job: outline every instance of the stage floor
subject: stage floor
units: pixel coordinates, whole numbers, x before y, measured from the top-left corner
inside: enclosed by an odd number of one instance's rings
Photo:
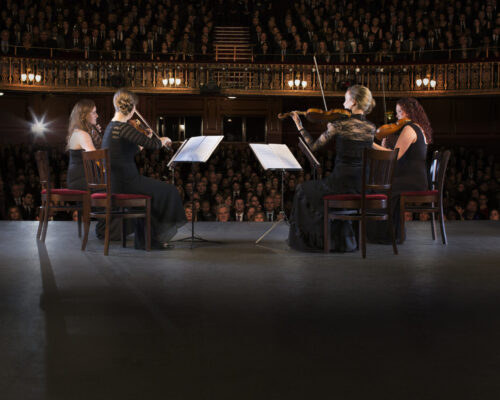
[[[342,254],[300,253],[289,249],[285,243],[288,227],[282,223],[257,246],[253,242],[265,232],[270,223],[196,223],[196,235],[221,243],[196,244],[192,250],[185,242],[168,251],[137,251],[112,242],[108,258],[103,255],[103,244],[91,236],[87,251],[81,252],[75,222],[50,222],[45,245],[35,242],[36,223],[0,221],[0,399],[64,399],[317,399],[498,399],[500,392],[500,226],[498,222],[448,222],[448,246],[432,241],[429,223],[412,222],[408,226],[408,239],[395,257],[390,246],[368,244],[366,260],[357,253]],[[190,225],[184,226],[176,238],[190,236]]]

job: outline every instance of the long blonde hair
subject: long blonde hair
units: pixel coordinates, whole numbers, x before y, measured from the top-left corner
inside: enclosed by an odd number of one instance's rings
[[[353,85],[347,89],[351,96],[356,102],[358,106],[363,112],[365,114],[369,114],[375,106],[375,101],[370,90],[366,87],[362,85]]]
[[[138,103],[138,99],[137,95],[125,89],[119,89],[115,94],[113,98],[113,104],[116,112],[120,112],[121,114],[126,116],[131,113],[133,109]]]
[[[77,102],[73,108],[70,115],[69,120],[68,132],[66,140],[67,149],[68,147],[71,136],[75,129],[78,129],[86,132],[90,134],[91,130],[91,126],[88,121],[88,117],[92,111],[96,106],[94,101],[89,99],[82,99]]]

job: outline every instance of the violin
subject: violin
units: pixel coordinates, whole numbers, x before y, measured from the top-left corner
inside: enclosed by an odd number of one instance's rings
[[[133,126],[136,130],[145,135],[148,136],[150,135],[150,132],[148,132],[147,127],[138,119],[131,119],[127,122],[132,126]]]
[[[405,118],[403,118],[397,121],[398,122],[383,125],[378,128],[376,132],[375,137],[380,140],[390,135],[394,134],[398,132],[408,123],[412,122],[411,119]]]
[[[161,140],[159,136],[156,132],[154,132],[150,126],[142,116],[136,108],[135,112],[139,118],[140,119],[131,119],[127,122],[133,127],[140,132],[149,137],[150,135],[151,134],[157,138],[159,140]],[[171,149],[171,147],[166,145],[165,146],[166,148]]]
[[[341,118],[348,118],[351,116],[351,112],[347,110],[343,109],[334,109],[327,111],[321,109],[311,108],[306,111],[296,111],[297,114],[305,116],[307,120],[313,123],[324,122],[329,122],[334,121]],[[282,120],[290,116],[292,112],[282,113],[278,114],[278,119]]]

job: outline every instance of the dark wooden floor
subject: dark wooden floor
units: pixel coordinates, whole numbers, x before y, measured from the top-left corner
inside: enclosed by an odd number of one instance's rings
[[[281,224],[257,247],[253,242],[265,231],[269,224],[197,223],[196,234],[221,243],[191,246],[179,243],[174,250],[143,252],[112,244],[109,258],[102,255],[102,243],[91,237],[88,250],[81,253],[74,223],[51,222],[45,245],[35,242],[35,223],[1,221],[0,232],[0,398],[5,399],[269,399],[499,399],[500,390],[500,226],[496,221],[448,223],[449,246],[431,240],[429,225],[417,222],[408,225],[408,239],[395,257],[390,246],[368,245],[368,259],[362,260],[359,254],[310,254],[294,252],[286,247],[287,226]],[[179,237],[189,235],[189,227],[184,227]]]

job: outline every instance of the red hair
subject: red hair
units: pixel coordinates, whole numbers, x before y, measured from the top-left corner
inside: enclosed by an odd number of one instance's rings
[[[419,102],[414,98],[402,98],[397,101],[397,105],[407,114],[408,118],[421,127],[427,143],[432,143],[432,135],[433,131],[429,120],[423,108]]]

